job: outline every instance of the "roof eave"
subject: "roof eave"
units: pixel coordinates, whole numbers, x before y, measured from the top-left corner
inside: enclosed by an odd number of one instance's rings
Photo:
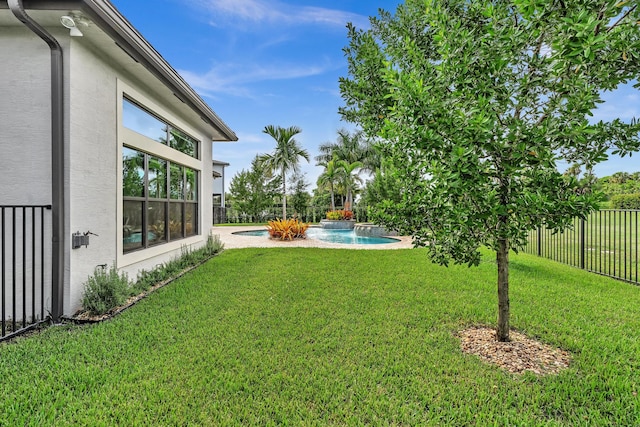
[[[212,140],[217,141],[237,141],[238,137],[202,99],[195,91],[175,70],[108,0],[24,0],[25,9],[55,10],[68,9],[79,9],[112,38],[117,45],[122,49],[134,60],[141,64],[174,93],[174,95],[193,110],[198,113],[204,122],[218,130],[225,138]],[[7,8],[3,1],[1,8]]]
[[[127,54],[144,66],[169,88],[173,91],[176,97],[200,114],[202,120],[218,129],[226,138],[219,141],[237,141],[238,137],[184,80],[175,70],[109,1],[101,0],[82,0],[82,10],[103,28]]]

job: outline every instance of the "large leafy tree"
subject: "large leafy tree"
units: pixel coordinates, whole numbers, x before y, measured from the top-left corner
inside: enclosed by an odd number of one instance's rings
[[[625,172],[617,172],[612,175],[604,177],[597,180],[597,185],[609,200],[613,196],[623,194],[640,194],[640,172],[629,173]]]
[[[267,210],[273,206],[274,200],[281,186],[281,180],[280,176],[272,176],[271,174],[259,160],[258,155],[252,161],[250,170],[242,170],[234,175],[230,182],[230,199],[233,208],[243,214],[247,215],[257,221],[261,220]]]
[[[292,175],[289,182],[290,194],[291,192],[290,201],[295,214],[301,215],[306,211],[311,201],[311,196],[307,191],[310,184],[307,181],[305,173],[297,172]]]
[[[394,15],[383,11],[371,21],[371,28],[363,31],[348,25],[349,44],[346,48],[349,76],[341,79],[340,86],[346,105],[340,110],[345,119],[359,124],[368,135],[383,138],[383,153],[395,167],[396,177],[401,183],[403,195],[401,203],[388,202],[378,213],[385,225],[413,235],[416,245],[428,245],[432,259],[445,265],[451,261],[473,265],[480,263],[480,247],[484,245],[496,251],[498,292],[497,340],[509,341],[509,251],[523,247],[528,230],[543,225],[559,231],[569,227],[572,217],[584,217],[597,206],[598,195],[580,188],[575,176],[561,174],[555,166],[560,160],[589,168],[606,159],[610,149],[624,156],[638,149],[640,127],[635,119],[630,123],[589,120],[601,98],[601,93],[637,78],[640,68],[640,14],[636,3],[616,0],[550,1],[526,0],[407,0]]]
[[[285,128],[269,125],[262,131],[272,137],[276,142],[276,147],[272,153],[261,155],[259,158],[261,163],[267,167],[271,171],[279,171],[282,181],[282,205],[283,213],[282,218],[286,219],[286,177],[288,172],[299,172],[300,158],[304,158],[308,162],[310,158],[309,154],[294,137],[301,132],[301,129],[295,126]]]

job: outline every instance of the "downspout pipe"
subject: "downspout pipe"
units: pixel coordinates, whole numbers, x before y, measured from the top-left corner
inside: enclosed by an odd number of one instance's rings
[[[63,54],[62,47],[56,39],[26,13],[21,0],[7,0],[8,6],[17,19],[24,23],[29,29],[47,43],[51,52],[51,133],[52,204],[52,301],[51,316],[53,321],[58,323],[63,314],[64,304],[65,235],[65,228],[64,145],[64,99],[63,86],[64,82],[63,67]]]

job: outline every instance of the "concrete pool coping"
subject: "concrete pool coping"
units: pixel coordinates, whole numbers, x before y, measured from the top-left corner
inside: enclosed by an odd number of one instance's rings
[[[210,234],[219,236],[226,249],[230,249],[256,247],[268,248],[269,247],[306,247],[352,249],[381,250],[406,249],[413,247],[411,237],[407,236],[391,236],[399,241],[394,243],[380,244],[350,244],[330,243],[311,238],[301,240],[285,241],[273,240],[263,236],[252,236],[232,234],[240,231],[261,230],[266,230],[266,226],[213,226]]]

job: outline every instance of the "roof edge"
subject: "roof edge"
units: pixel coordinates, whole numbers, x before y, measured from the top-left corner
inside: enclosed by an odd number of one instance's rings
[[[50,10],[79,9],[104,31],[130,56],[146,68],[173,92],[176,97],[200,115],[202,120],[220,131],[226,138],[217,141],[237,141],[238,137],[235,133],[212,109],[200,96],[178,73],[162,56],[108,0],[24,0],[25,9]],[[8,8],[3,0],[0,4],[1,9]]]
[[[112,38],[114,42],[136,61],[141,64],[172,91],[176,97],[200,115],[201,119],[206,123],[219,130],[226,138],[216,141],[237,141],[238,137],[235,133],[212,109],[199,95],[117,9],[109,0],[23,0],[25,9],[50,10],[79,9]],[[0,9],[7,9],[6,1],[0,1]]]
[[[103,30],[107,32],[122,49],[134,59],[143,65],[173,91],[175,96],[194,110],[199,113],[204,121],[218,129],[228,139],[224,141],[237,141],[238,137],[211,108],[162,56],[108,0],[81,0],[84,12],[95,21],[99,21]]]
[[[172,90],[179,99],[200,114],[203,120],[218,129],[227,137],[226,141],[237,141],[238,137],[211,108],[162,56],[108,0],[82,0],[83,10],[95,20],[99,20],[103,24],[103,29],[133,58],[142,64]]]

